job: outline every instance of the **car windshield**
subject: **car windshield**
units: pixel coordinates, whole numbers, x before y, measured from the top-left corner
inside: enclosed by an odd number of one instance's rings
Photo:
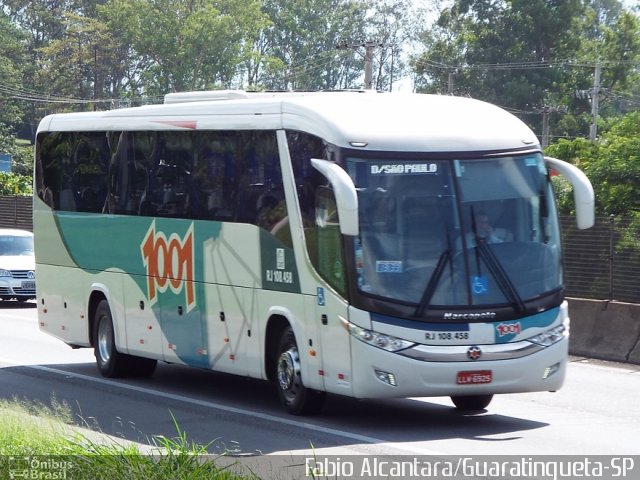
[[[521,156],[484,159],[433,161],[347,158],[347,169],[358,190],[360,218],[360,234],[353,243],[358,288],[361,293],[398,302],[415,304],[419,315],[429,306],[512,305],[522,309],[523,302],[559,288],[561,283],[559,234],[552,192],[543,158],[539,153]]]
[[[23,255],[34,256],[34,246],[33,237],[29,236],[0,235],[0,256],[16,256]]]

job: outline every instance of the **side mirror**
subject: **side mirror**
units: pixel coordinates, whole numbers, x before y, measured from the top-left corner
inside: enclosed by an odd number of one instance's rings
[[[334,191],[337,204],[340,227],[341,234],[356,236],[359,234],[358,199],[356,189],[352,180],[349,176],[341,167],[334,163],[323,159],[311,159],[312,166],[325,176],[329,181]]]
[[[594,194],[592,186],[588,178],[580,169],[564,161],[550,157],[545,157],[546,164],[551,169],[555,170],[569,180],[573,187],[576,212],[576,221],[578,229],[586,229],[592,227],[595,221],[594,214]]]

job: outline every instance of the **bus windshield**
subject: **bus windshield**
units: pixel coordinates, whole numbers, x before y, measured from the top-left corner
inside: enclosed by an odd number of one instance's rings
[[[427,308],[509,305],[522,311],[524,302],[561,288],[560,239],[552,190],[542,154],[535,153],[518,156],[457,160],[409,160],[393,158],[346,158],[346,166],[358,192],[360,223],[360,234],[352,240],[359,293],[394,302],[416,305],[416,316],[421,316]]]

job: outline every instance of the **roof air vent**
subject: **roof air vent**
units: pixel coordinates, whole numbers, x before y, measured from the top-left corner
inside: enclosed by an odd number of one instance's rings
[[[242,90],[213,90],[209,91],[201,91],[187,92],[171,93],[164,96],[164,104],[188,103],[193,102],[243,99],[247,99],[248,97],[247,93]]]

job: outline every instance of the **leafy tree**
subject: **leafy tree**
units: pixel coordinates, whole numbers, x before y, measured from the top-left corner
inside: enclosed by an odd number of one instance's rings
[[[414,8],[413,2],[406,0],[379,0],[371,5],[367,25],[368,37],[377,40],[379,47],[377,51],[377,70],[374,75],[376,89],[382,91],[389,90],[393,81],[406,72],[406,64],[403,53],[403,47],[412,41],[417,34],[416,30],[423,12],[419,9]]]
[[[356,81],[362,74],[363,58],[354,58],[353,48],[364,40],[366,5],[358,0],[265,0],[263,9],[272,23],[264,32],[264,40],[272,57],[276,57],[285,68],[278,72],[272,71],[270,77],[266,79],[265,87],[273,89],[330,89],[354,87]]]
[[[16,144],[13,150],[12,163],[13,161],[12,172],[19,175],[30,177],[33,173],[34,153],[35,147],[32,145]]]
[[[610,120],[605,126],[598,142],[594,143],[582,138],[571,141],[562,140],[546,149],[546,154],[571,162],[583,170],[593,185],[596,198],[596,213],[602,215],[636,215],[640,210],[640,112],[634,112],[619,118]],[[570,211],[571,202],[568,196],[568,190],[563,184],[557,183],[561,209],[565,212]]]
[[[65,13],[64,18],[66,27],[63,35],[40,49],[43,58],[40,64],[42,65],[41,77],[57,95],[63,95],[83,99],[110,98],[109,94],[113,93],[112,82],[117,83],[119,78],[113,76],[112,72],[119,72],[117,53],[119,46],[105,23],[98,20],[73,13]]]
[[[111,0],[100,11],[103,16],[113,18],[110,25],[117,27],[121,43],[131,45],[132,50],[143,60],[144,68],[140,73],[143,91],[148,94],[160,95],[173,91],[196,90],[231,85],[245,50],[265,23],[259,2],[254,0]]]
[[[45,46],[51,41],[60,38],[64,35],[65,26],[63,20],[65,12],[71,12],[73,2],[66,0],[0,0],[0,5],[8,15],[13,24],[20,27],[30,39],[29,46],[29,52],[34,63],[40,58],[39,49]]]
[[[21,175],[14,173],[0,172],[0,195],[32,195],[32,180],[30,176]]]
[[[542,111],[551,107],[562,114],[562,121],[556,128],[555,135],[583,135],[588,132],[590,105],[589,93],[592,86],[596,61],[602,61],[602,91],[611,95],[602,97],[602,113],[615,114],[609,98],[616,98],[615,88],[627,91],[637,82],[637,64],[640,53],[638,17],[625,10],[618,0],[455,0],[450,7],[443,9],[436,24],[420,34],[426,51],[413,60],[421,91],[457,93],[483,99],[528,115],[524,119],[537,131],[541,130]],[[579,99],[576,91],[585,92]]]
[[[497,2],[489,0],[456,0],[451,7],[442,11],[437,23],[437,29],[423,32],[423,40],[430,49],[415,61],[417,73],[425,77],[424,90],[442,90],[449,85],[449,72],[455,75],[455,92],[462,94],[470,94],[500,104],[515,108],[525,109],[532,105],[542,105],[546,91],[560,80],[561,72],[555,69],[537,68],[540,63],[567,58],[567,54],[577,48],[576,24],[584,11],[581,0],[568,0],[560,2],[549,0],[514,0]]]
[[[20,123],[23,113],[20,103],[16,101],[14,97],[22,92],[23,69],[26,62],[26,48],[24,42],[24,35],[10,23],[8,17],[0,10],[0,42],[3,46],[0,55],[0,153],[16,154],[14,135],[16,126]]]
[[[3,11],[7,13],[12,25],[20,32],[20,36],[26,40],[28,58],[23,65],[23,75],[21,79],[22,89],[27,93],[26,98],[35,98],[39,96],[54,93],[48,84],[40,78],[38,66],[42,58],[40,49],[52,41],[62,36],[65,28],[63,23],[64,13],[72,8],[73,2],[68,0],[0,0]],[[24,100],[21,105],[25,112],[24,122],[31,125],[33,132],[38,121],[47,112],[43,108],[44,104],[37,100]]]

